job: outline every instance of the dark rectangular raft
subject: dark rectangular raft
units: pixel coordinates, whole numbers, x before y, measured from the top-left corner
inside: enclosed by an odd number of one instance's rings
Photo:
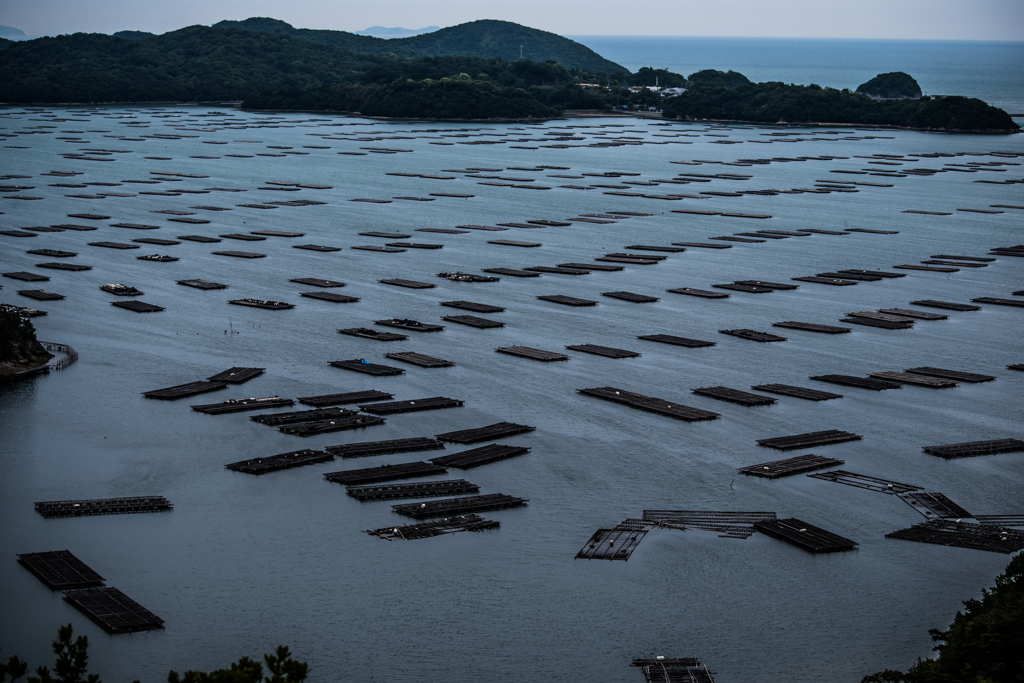
[[[385,319],[373,321],[376,324],[398,328],[411,331],[426,332],[442,331],[445,327],[439,325],[424,323],[410,319],[399,319]]]
[[[348,487],[345,493],[361,501],[387,500],[439,496],[478,492],[480,487],[465,480],[448,480],[410,483],[368,485]]]
[[[614,291],[612,292],[603,292],[602,295],[608,297],[622,300],[634,303],[651,303],[659,301],[659,298],[650,296],[623,291]]]
[[[885,390],[902,388],[899,383],[875,379],[854,376],[834,375],[830,375],[810,376],[811,380],[878,391]]]
[[[923,306],[964,312],[981,310],[982,307],[968,304],[964,304],[935,300],[918,300],[909,302],[913,305]]]
[[[1013,438],[1006,439],[970,442],[927,447],[922,447],[924,452],[928,454],[948,459],[1024,451],[1024,441]]]
[[[436,284],[397,278],[390,279],[383,279],[378,282],[382,283],[414,289],[423,289],[436,287]]]
[[[395,333],[384,332],[370,328],[360,327],[362,328],[352,328],[338,329],[338,333],[381,341],[403,341],[408,339],[408,336]]]
[[[786,341],[787,338],[779,336],[748,329],[734,329],[732,330],[719,330],[720,333],[738,337],[744,339],[761,342],[771,342]]]
[[[468,469],[525,454],[531,450],[526,447],[499,445],[501,444],[493,444],[435,458],[431,458],[431,462],[439,465],[461,469]]]
[[[789,436],[757,440],[758,445],[779,450],[790,450],[841,443],[861,439],[861,435],[839,430],[826,430]]]
[[[38,502],[34,504],[35,510],[46,518],[72,517],[115,514],[126,514],[163,511],[173,510],[173,504],[162,496],[143,496],[141,497],[127,497],[103,499],[52,501]]]
[[[584,299],[563,295],[542,295],[537,297],[538,299],[551,302],[569,306],[577,307],[596,306],[598,301]]]
[[[269,413],[250,416],[249,420],[268,426],[276,426],[344,417],[356,414],[356,411],[343,408],[319,408],[310,410],[281,413]]]
[[[958,521],[963,518],[973,518],[972,514],[941,493],[931,493],[918,490],[898,493],[898,497],[928,519],[954,519]]]
[[[506,311],[504,307],[474,302],[460,300],[458,301],[452,301],[440,302],[440,305],[480,313],[494,313]]]
[[[793,321],[783,321],[781,322],[773,323],[773,326],[778,327],[802,330],[830,334],[839,334],[851,332],[851,328],[846,327]]]
[[[511,346],[509,347],[499,347],[495,349],[497,352],[545,362],[570,360],[568,355],[522,346]]]
[[[624,266],[619,266],[604,264],[570,262],[568,263],[556,264],[560,268],[575,270],[595,271],[608,272],[624,271]]]
[[[930,376],[971,383],[978,383],[996,380],[994,376],[985,375],[959,371],[924,366],[904,370],[907,373]]]
[[[577,390],[581,393],[600,399],[624,404],[633,408],[655,413],[690,422],[717,419],[720,415],[716,413],[669,402],[662,399],[610,387],[596,387]]]
[[[374,376],[393,376],[403,374],[405,370],[393,367],[365,362],[358,359],[352,359],[341,361],[333,361],[329,363],[331,366]]]
[[[640,357],[640,353],[630,351],[616,348],[590,344],[583,344],[581,345],[570,345],[566,346],[567,349],[611,358],[625,358]]]
[[[706,387],[694,389],[693,393],[706,396],[720,400],[739,404],[745,406],[754,406],[771,405],[776,403],[776,399],[746,392],[722,386]]]
[[[18,290],[19,294],[37,301],[49,301],[62,300],[66,298],[65,296],[40,289],[36,290]]]
[[[892,494],[900,494],[920,490],[922,487],[854,473],[842,470],[836,470],[828,472],[811,474],[809,477],[842,484],[873,491]]]
[[[790,458],[762,463],[755,465],[739,468],[738,473],[772,479],[779,478],[839,465],[846,463],[842,460],[824,457],[812,454],[807,454]]]
[[[1024,549],[1024,532],[1003,527],[952,521],[939,519],[927,521],[905,529],[886,534],[886,538],[896,539],[1009,554]]]
[[[285,302],[245,298],[244,299],[228,300],[229,304],[272,310],[287,310],[295,307],[293,305]]]
[[[453,515],[512,508],[525,505],[527,499],[497,493],[491,494],[436,500],[423,503],[408,503],[391,506],[397,513],[419,519],[424,519],[432,517],[449,517]]]
[[[948,319],[949,315],[912,310],[914,309],[892,308],[887,309],[880,309],[879,313],[925,320],[943,320]]]
[[[182,285],[203,290],[216,290],[228,288],[228,285],[207,281],[200,279],[189,279],[187,280],[178,280],[177,283]]]
[[[224,466],[228,469],[249,474],[261,475],[269,472],[276,471],[333,460],[334,456],[332,454],[310,449],[304,449],[261,458],[257,458],[236,462]]]
[[[59,590],[103,585],[103,577],[89,567],[67,550],[36,553],[17,554],[18,562],[26,568],[53,590]]]
[[[627,561],[650,529],[644,524],[630,523],[634,520],[627,520],[612,529],[598,529],[576,555],[574,559],[602,559]]]
[[[223,389],[227,387],[226,383],[203,380],[142,393],[144,397],[165,400],[174,400],[189,397],[208,392]]]
[[[999,305],[1017,307],[1024,307],[1024,301],[1011,299],[988,297],[979,297],[971,299],[973,302],[994,305]]]
[[[790,385],[780,384],[753,385],[752,389],[809,400],[819,401],[842,398],[843,395]]]
[[[413,400],[389,402],[383,402],[358,406],[361,410],[377,415],[386,415],[459,407],[465,403],[463,401],[440,396]]]
[[[788,542],[812,553],[825,553],[852,550],[858,545],[856,542],[794,518],[758,521],[754,523],[754,528],[758,531],[774,538]]]
[[[485,519],[475,514],[467,514],[452,517],[445,520],[393,527],[387,527],[375,530],[366,530],[368,534],[387,540],[415,540],[464,531],[478,531],[500,527],[500,522]]]
[[[316,291],[312,292],[301,292],[299,296],[337,303],[351,303],[358,302],[360,299],[356,297],[328,292],[320,292]]]
[[[699,348],[713,346],[717,344],[714,342],[692,339],[672,335],[662,334],[655,334],[653,335],[645,335],[639,336],[636,338],[650,341],[691,348]]]
[[[333,455],[345,458],[373,456],[377,455],[416,451],[445,449],[444,444],[434,439],[426,437],[416,437],[410,438],[329,446],[325,449]]]
[[[523,269],[532,272],[558,274],[575,275],[582,275],[589,274],[591,270],[587,270],[579,268],[571,268],[552,266],[536,266],[534,267],[527,267]]]
[[[426,462],[413,462],[407,463],[341,471],[323,474],[326,480],[345,485],[354,485],[369,484],[386,481],[443,474],[447,472],[446,468]]]
[[[326,279],[307,277],[291,278],[291,282],[313,286],[327,288],[341,287],[346,285],[345,283]]]
[[[443,320],[481,329],[499,328],[505,326],[505,323],[491,320],[475,316],[465,315],[460,315],[456,316],[442,316]]]
[[[287,434],[306,437],[315,435],[384,424],[386,419],[376,416],[356,414],[328,420],[285,425],[278,428],[280,432]]]
[[[64,592],[64,599],[75,607],[106,631],[112,634],[145,631],[164,628],[164,621],[116,588],[91,588]]]
[[[957,381],[910,373],[904,373],[888,371],[876,372],[868,374],[870,377],[887,381],[891,381],[903,384],[908,384],[932,388],[949,388],[957,386]]]
[[[505,422],[501,422],[479,428],[451,432],[435,435],[439,441],[463,444],[469,444],[487,440],[491,440],[524,433],[534,431],[535,427]]]
[[[113,306],[129,310],[140,313],[165,311],[164,307],[159,306],[140,301],[115,301],[109,303]]]
[[[672,658],[660,657],[656,659],[633,659],[632,666],[641,667],[647,683],[715,683],[711,673],[696,657]]]
[[[316,407],[323,407],[337,405],[353,404],[364,402],[382,400],[389,400],[393,398],[393,394],[372,390],[363,391],[331,394],[303,397],[297,399],[300,404]]]
[[[729,294],[698,289],[686,287],[687,288],[676,288],[666,290],[667,292],[694,296],[702,298],[717,299],[728,298]]]
[[[409,363],[421,367],[429,368],[452,367],[455,363],[444,359],[414,352],[386,353],[387,358]]]
[[[263,374],[266,368],[244,367],[233,367],[207,378],[208,381],[221,382],[231,384],[241,384],[250,380]]]

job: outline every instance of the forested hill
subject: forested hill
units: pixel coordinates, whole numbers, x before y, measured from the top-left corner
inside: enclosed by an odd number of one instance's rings
[[[505,21],[489,20],[474,21],[416,36],[393,39],[384,39],[331,30],[298,29],[285,22],[270,18],[257,17],[241,21],[224,21],[214,24],[214,28],[233,28],[259,32],[284,34],[303,40],[346,48],[355,51],[380,54],[389,53],[402,57],[441,56],[470,56],[491,57],[510,61],[519,58],[521,44],[523,48],[523,56],[535,62],[555,61],[570,69],[611,74],[621,73],[628,74],[628,69],[601,56],[586,46],[556,34]]]

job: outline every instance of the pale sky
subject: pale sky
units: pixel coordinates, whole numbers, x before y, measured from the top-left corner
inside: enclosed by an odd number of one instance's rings
[[[358,2],[339,0],[177,0],[156,3],[152,0],[0,0],[0,24],[17,28],[32,36],[79,32],[111,33],[129,29],[160,33],[196,24],[209,25],[223,19],[242,19],[254,16],[273,16],[297,27],[356,31],[375,25],[415,28],[433,25],[444,27],[479,19],[502,19],[565,35],[636,35],[981,40],[1024,40],[1024,0],[634,0],[626,2],[619,0],[519,0],[515,2],[488,0],[377,0]]]

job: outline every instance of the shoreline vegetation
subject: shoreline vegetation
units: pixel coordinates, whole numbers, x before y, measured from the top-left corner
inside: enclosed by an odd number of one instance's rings
[[[781,125],[856,125],[945,132],[1014,133],[1021,129],[1006,112],[977,99],[954,96],[925,98],[913,77],[899,72],[878,75],[854,91],[774,82],[754,83],[735,71],[702,70],[688,76],[645,67],[634,73],[567,38],[508,22],[487,20],[472,22],[417,36],[388,40],[338,31],[298,29],[276,19],[253,18],[242,21],[223,21],[211,27],[193,26],[159,35],[130,31],[111,35],[82,33],[0,44],[0,102],[10,105],[183,103],[188,102],[239,102],[245,110],[331,112],[387,119],[446,121],[530,121],[554,119],[578,110],[614,113],[662,111],[664,119]]]
[[[37,339],[35,329],[31,322],[15,313],[0,311],[0,383],[17,378],[17,376],[28,376],[30,372],[45,365],[55,356],[48,352]]]

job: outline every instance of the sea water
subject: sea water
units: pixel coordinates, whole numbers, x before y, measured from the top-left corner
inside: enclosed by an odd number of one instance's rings
[[[956,211],[1023,203],[1019,186],[975,182],[1024,178],[1024,168],[890,178],[831,171],[1021,161],[989,152],[1024,152],[1023,138],[848,129],[796,130],[782,143],[771,127],[710,127],[621,118],[576,119],[539,125],[382,122],[304,114],[265,115],[172,106],[153,113],[126,108],[3,111],[3,169],[37,201],[0,199],[4,229],[86,222],[99,229],[0,238],[2,272],[29,270],[51,276],[37,285],[4,278],[0,301],[48,310],[33,321],[42,340],[72,344],[81,357],[64,371],[0,388],[0,641],[4,653],[45,664],[59,624],[90,638],[90,667],[107,681],[163,681],[169,668],[207,670],[287,644],[318,681],[637,681],[632,657],[699,656],[723,683],[753,683],[782,670],[790,682],[857,681],[866,674],[932,654],[928,629],[945,627],[964,599],[977,596],[1006,565],[1006,555],[886,539],[924,518],[896,497],[795,475],[775,482],[738,475],[737,468],[792,455],[758,447],[755,440],[834,428],[856,432],[864,439],[811,451],[845,461],[844,469],[937,490],[976,514],[1021,513],[1024,462],[1019,453],[948,461],[925,455],[921,446],[1021,436],[1024,375],[1005,366],[1024,361],[1020,309],[995,305],[894,331],[853,325],[850,334],[826,335],[771,327],[783,319],[835,324],[847,312],[906,306],[922,297],[964,302],[979,296],[1009,297],[1022,287],[1023,260],[1008,257],[953,273],[903,271],[907,277],[841,288],[801,282],[798,290],[706,300],[664,291],[754,278],[779,282],[838,268],[887,269],[942,253],[984,256],[990,247],[1021,244],[1021,211],[989,214]],[[531,448],[527,455],[447,476],[530,501],[522,508],[486,513],[501,529],[406,542],[384,542],[363,531],[415,521],[393,513],[388,502],[360,503],[321,476],[326,472],[427,459],[437,451],[334,461],[255,477],[224,469],[226,463],[304,448],[438,434],[502,421],[531,425],[537,430],[500,441]],[[738,541],[699,531],[653,530],[626,563],[573,559],[595,531],[641,515],[644,509],[771,511],[828,529],[859,543],[856,551],[817,556],[760,534]],[[249,421],[249,413],[209,417],[188,406],[253,395],[295,397],[366,389],[389,391],[399,400],[442,395],[466,401],[462,408],[390,416],[385,426],[300,439]],[[16,563],[15,554],[67,549],[167,623],[164,630],[110,637]],[[440,271],[582,263],[635,244],[667,245],[756,229],[894,229],[898,234],[817,235],[673,254],[656,265],[579,276],[551,275],[469,284],[437,278]],[[858,193],[659,199],[559,187],[669,178],[677,172],[750,174],[752,179],[639,188],[647,194],[813,187],[818,179],[872,181]],[[878,392],[816,383],[808,376],[830,373],[859,375],[922,365],[992,374],[996,381],[941,390],[914,387]],[[174,512],[46,520],[33,511],[33,501],[166,495]],[[722,385],[739,389],[775,382],[832,390],[844,398],[817,403],[782,396],[770,407],[748,408],[692,394],[694,388]],[[578,388],[613,386],[720,413],[717,420],[690,424],[583,396]],[[115,250],[88,246],[94,241],[262,230],[302,231],[304,237]],[[374,379],[328,366],[328,361],[356,358],[393,365],[385,352],[415,351],[453,360],[457,366]],[[140,392],[202,379],[233,366],[264,366],[266,374],[238,387],[174,402],[145,399]],[[652,214],[608,223],[450,235],[413,230],[575,217],[610,210]],[[335,332],[394,316],[447,325],[444,331],[384,344]],[[569,351],[568,362],[540,363],[494,352],[513,343],[557,352],[584,342],[639,351],[640,358],[616,360]],[[440,321],[450,299],[504,305],[502,329],[480,330]],[[396,230],[445,247],[391,254],[349,249],[385,241],[360,234]],[[339,304],[303,298],[295,276],[339,279],[358,303]],[[135,285],[164,312],[139,314],[113,307],[101,284]],[[534,178],[544,191],[485,185],[456,169],[504,168],[493,175]],[[73,251],[90,272],[39,270],[38,247]],[[677,161],[820,156],[846,157],[752,166],[676,165]],[[904,167],[874,166],[863,155],[972,152],[973,156],[905,161]],[[636,339],[657,332],[714,341],[717,346],[690,350]],[[735,327],[781,332],[789,341],[761,344],[718,333]],[[229,305],[244,297],[289,301],[294,310],[270,311]],[[122,183],[158,171],[204,175],[156,185]],[[552,293],[598,300],[594,308],[568,308],[536,299]],[[256,210],[238,204],[299,198],[325,205]],[[329,185],[332,190],[260,191],[270,180]],[[63,158],[82,149],[120,150],[111,163]],[[245,192],[143,196],[141,190],[242,188]],[[673,213],[678,208],[773,215],[768,220]],[[657,303],[635,304],[601,296],[618,289],[660,297]],[[435,283],[435,289],[408,290],[379,283],[393,276]],[[227,290],[201,291],[175,284],[191,277],[227,283]],[[15,292],[39,287],[68,297],[38,304]],[[211,224],[170,223],[165,209],[191,211]],[[550,178],[607,171],[637,173],[615,180]],[[212,255],[225,248],[266,253],[254,261]],[[594,148],[609,129],[637,144]],[[291,248],[302,242],[344,247],[340,253],[317,253]],[[542,242],[530,249],[489,244],[495,237]],[[135,259],[154,250],[181,258],[169,264]],[[452,175],[453,181],[400,177],[392,172]],[[157,224],[150,232],[110,227],[115,222]],[[123,184],[72,189],[52,185],[98,181]],[[135,197],[71,198],[103,191],[132,193]],[[350,199],[434,198],[372,205]],[[552,131],[584,138],[552,147]],[[67,217],[83,211],[112,216],[95,222]],[[55,169],[83,171],[72,179],[42,175]],[[275,145],[309,153],[275,158]],[[948,212],[941,216],[902,213],[908,209]],[[162,141],[156,133],[196,136]]]

